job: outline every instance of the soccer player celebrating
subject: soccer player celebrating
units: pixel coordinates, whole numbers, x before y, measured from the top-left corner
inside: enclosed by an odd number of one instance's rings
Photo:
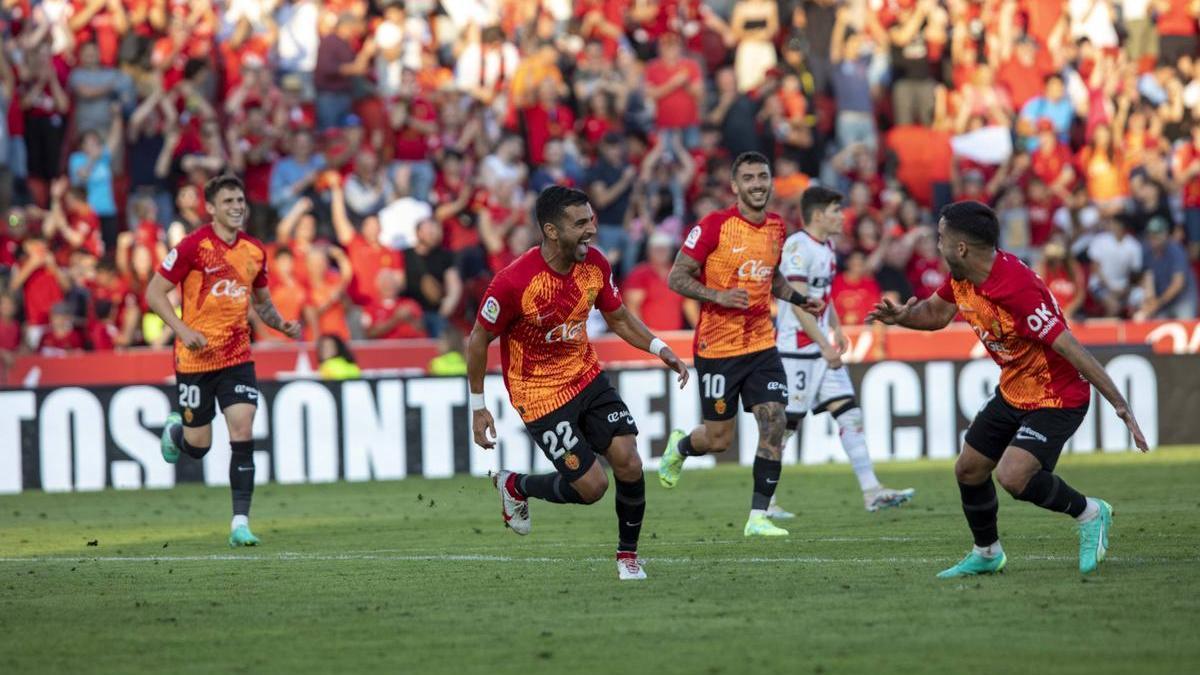
[[[169,463],[177,463],[181,452],[199,460],[211,449],[211,423],[218,403],[228,427],[232,454],[229,469],[233,511],[229,546],[253,546],[261,542],[250,530],[248,518],[254,484],[252,425],[258,399],[257,383],[250,348],[249,306],[253,306],[265,324],[295,339],[300,336],[300,323],[283,320],[274,306],[267,287],[266,253],[261,243],[243,232],[248,210],[243,184],[238,178],[226,174],[209,180],[203,192],[212,223],[196,229],[167,254],[146,290],[147,305],[175,332],[174,351],[179,410],[170,414],[162,434],[162,456]],[[182,317],[177,316],[167,294],[176,284],[182,287]]]
[[[801,197],[801,213],[804,220],[803,229],[790,236],[785,243],[780,266],[781,273],[796,291],[825,304],[825,311],[815,316],[794,305],[779,302],[777,345],[788,380],[787,427],[785,442],[810,410],[816,415],[827,410],[838,423],[840,440],[859,482],[867,512],[904,504],[912,498],[914,489],[894,490],[882,486],[875,475],[863,431],[863,416],[841,356],[849,346],[830,298],[832,282],[837,269],[835,252],[828,239],[843,232],[842,194],[827,188],[815,186],[807,189]],[[778,511],[777,505],[768,515]]]
[[[1095,570],[1106,554],[1113,510],[1107,502],[1082,495],[1053,472],[1062,448],[1083,420],[1090,401],[1089,381],[1109,402],[1128,428],[1136,445],[1143,453],[1149,449],[1133,413],[1101,365],[1073,337],[1055,300],[1041,279],[1013,255],[997,249],[999,226],[995,213],[982,203],[967,201],[944,207],[939,224],[939,250],[949,267],[952,276],[934,295],[917,303],[912,299],[900,307],[884,299],[867,319],[922,330],[939,330],[961,312],[1001,370],[999,388],[969,426],[955,469],[966,518],[976,545],[962,561],[937,575],[943,579],[1002,571],[1006,563],[997,530],[998,501],[991,476],[994,470],[1002,486],[1016,498],[1076,518],[1079,532],[1079,569],[1084,575]]]
[[[557,469],[554,473],[534,475],[501,470],[492,479],[499,492],[504,521],[516,534],[527,535],[531,526],[527,499],[535,498],[554,503],[592,504],[605,494],[609,482],[595,455],[604,453],[614,472],[618,529],[617,567],[619,580],[646,578],[636,552],[645,506],[645,485],[636,443],[637,428],[627,408],[601,370],[595,350],[589,341],[585,323],[592,305],[601,311],[610,329],[634,347],[651,352],[679,374],[680,387],[686,385],[688,370],[672,351],[623,306],[606,257],[590,245],[597,231],[593,209],[582,191],[551,185],[538,195],[535,210],[544,240],[497,274],[487,290],[466,350],[475,443],[484,448],[494,448],[495,422],[484,404],[483,387],[490,341],[501,336],[501,367],[511,402],[542,451]]]
[[[689,233],[667,279],[673,291],[703,303],[694,338],[695,363],[701,384],[700,392],[703,424],[687,434],[680,430],[673,430],[658,468],[660,482],[666,489],[676,486],[686,457],[726,451],[732,443],[738,401],[756,417],[759,437],[753,472],[753,492],[750,515],[744,529],[745,536],[782,536],[789,533],[770,521],[768,512],[780,475],[787,395],[786,377],[775,343],[775,329],[771,314],[771,296],[790,301],[813,313],[821,310],[820,304],[793,290],[777,270],[786,231],[781,216],[765,211],[773,190],[769,161],[760,153],[746,152],[734,160],[732,187],[738,201],[731,207],[708,214]]]

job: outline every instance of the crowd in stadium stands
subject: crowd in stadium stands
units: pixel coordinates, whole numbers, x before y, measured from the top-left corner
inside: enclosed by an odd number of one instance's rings
[[[219,172],[242,176],[252,208],[249,232],[269,243],[271,290],[284,319],[304,319],[308,337],[405,338],[467,329],[490,276],[539,240],[530,212],[537,191],[550,184],[574,185],[589,192],[599,224],[598,244],[610,255],[627,303],[656,330],[686,328],[698,312],[667,289],[666,272],[690,224],[730,201],[730,158],[750,149],[770,155],[777,173],[774,208],[797,225],[799,195],[814,180],[846,193],[846,234],[836,242],[841,269],[833,288],[843,323],[856,324],[879,297],[929,296],[947,277],[934,241],[937,208],[955,200],[977,199],[995,206],[1002,222],[1002,244],[1039,270],[1070,317],[1195,317],[1200,243],[1200,64],[1195,0],[410,0],[0,0],[0,201],[0,359],[28,350],[45,354],[169,344],[170,334],[145,305],[142,291],[169,248],[207,218],[200,186]],[[285,339],[259,324],[258,340]]]

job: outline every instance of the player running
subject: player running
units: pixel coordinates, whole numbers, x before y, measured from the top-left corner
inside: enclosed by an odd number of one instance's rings
[[[501,365],[510,400],[539,447],[556,468],[554,473],[536,475],[500,470],[492,479],[499,492],[505,524],[519,535],[530,533],[529,497],[556,503],[592,504],[602,498],[609,485],[596,453],[604,454],[612,468],[616,485],[616,511],[618,523],[617,571],[621,581],[646,578],[636,552],[645,506],[645,484],[636,444],[637,428],[628,410],[600,368],[597,355],[587,336],[586,321],[592,305],[601,311],[610,329],[631,345],[653,353],[678,374],[681,388],[687,383],[688,370],[675,354],[622,305],[606,256],[590,245],[597,231],[593,209],[582,191],[552,185],[541,192],[535,206],[544,241],[499,272],[490,284],[470,338],[467,354],[474,441],[482,448],[493,449],[496,432],[493,417],[484,404],[483,389],[490,341],[500,336]]]
[[[695,363],[699,377],[703,424],[687,434],[680,430],[672,431],[658,470],[660,482],[666,489],[676,486],[686,457],[726,451],[732,443],[738,402],[756,418],[759,437],[753,472],[753,491],[750,514],[744,529],[744,536],[784,536],[789,532],[773,524],[768,514],[781,471],[781,458],[787,396],[786,377],[775,343],[775,329],[771,314],[772,295],[795,303],[812,312],[822,308],[790,287],[777,270],[786,229],[779,215],[765,211],[773,190],[769,161],[760,153],[746,152],[734,159],[732,187],[737,199],[734,205],[706,216],[689,233],[669,275],[669,285],[675,292],[703,303],[694,338]]]
[[[998,501],[991,475],[995,470],[1001,485],[1016,498],[1076,518],[1079,532],[1079,570],[1085,574],[1093,572],[1106,555],[1113,511],[1108,503],[1079,493],[1053,472],[1064,443],[1071,437],[1087,413],[1091,392],[1088,381],[1106,398],[1129,429],[1136,446],[1145,453],[1148,445],[1130,408],[1101,365],[1074,339],[1054,298],[1040,278],[1013,255],[997,249],[999,226],[995,212],[981,203],[967,201],[944,207],[939,224],[939,250],[949,267],[952,276],[932,297],[898,306],[884,299],[867,319],[922,330],[939,330],[961,312],[1001,370],[998,390],[971,422],[955,468],[965,515],[975,541],[974,549],[958,563],[938,574],[941,579],[998,572],[1007,564],[997,530]]]
[[[260,242],[242,231],[248,210],[242,181],[224,174],[209,180],[203,191],[212,222],[188,235],[166,256],[146,289],[147,304],[175,333],[174,353],[179,411],[170,413],[162,434],[162,454],[165,461],[175,464],[181,452],[199,460],[210,451],[215,406],[219,404],[228,428],[232,453],[229,468],[233,513],[229,546],[255,546],[261,541],[250,531],[248,518],[254,486],[255,468],[253,454],[252,424],[259,396],[250,347],[248,308],[252,305],[265,324],[295,339],[300,336],[300,323],[283,320],[274,306],[267,287],[266,253]],[[167,293],[176,285],[182,286],[182,318],[176,315]]]
[[[780,300],[777,315],[778,333],[776,342],[787,378],[789,395],[786,409],[787,425],[784,442],[794,433],[807,413],[819,414],[828,411],[838,423],[841,442],[860,485],[866,510],[870,512],[903,504],[913,497],[914,489],[894,490],[882,486],[875,475],[863,431],[863,415],[841,356],[849,347],[830,297],[832,281],[836,271],[836,255],[828,238],[843,233],[842,195],[828,188],[813,186],[804,192],[800,201],[804,228],[791,235],[785,243],[780,266],[781,273],[796,291],[825,304],[824,312],[816,316]],[[833,342],[828,337],[832,330]]]

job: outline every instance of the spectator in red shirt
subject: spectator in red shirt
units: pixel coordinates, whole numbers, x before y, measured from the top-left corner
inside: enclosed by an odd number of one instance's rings
[[[354,228],[347,213],[344,194],[340,186],[335,185],[331,191],[332,218],[338,242],[346,251],[354,275],[348,288],[349,299],[356,304],[366,306],[378,301],[375,280],[381,270],[403,268],[403,255],[380,243],[380,222],[376,216],[369,216],[363,220],[361,232]]]
[[[660,131],[682,133],[686,147],[694,147],[699,141],[700,108],[704,97],[704,89],[700,66],[695,60],[683,56],[680,37],[672,33],[663,34],[659,44],[660,57],[647,65],[645,72],[646,84],[646,94],[656,105],[655,127]]]
[[[831,294],[836,312],[842,325],[860,325],[864,323],[866,316],[882,298],[882,292],[877,281],[868,271],[866,265],[866,255],[863,251],[855,249],[850,252],[846,259],[846,270],[836,275],[832,283]]]
[[[71,309],[68,304],[60,302],[54,305],[51,311],[49,331],[42,335],[37,348],[38,353],[43,356],[64,356],[71,352],[84,350],[84,342],[82,337],[75,327]]]
[[[23,346],[21,331],[21,325],[17,318],[18,305],[13,293],[6,290],[0,292],[0,366],[10,367]]]
[[[404,284],[403,272],[393,269],[380,269],[376,279],[376,291],[374,299],[366,308],[362,316],[363,326],[366,337],[372,339],[426,338],[422,308],[414,299],[400,296],[400,292]]]
[[[1017,41],[1015,49],[1011,49],[1012,55],[1000,65],[996,78],[999,84],[1007,89],[1011,99],[1013,109],[1019,111],[1030,100],[1042,93],[1043,85],[1046,74],[1037,62],[1038,50],[1036,40],[1029,35]]]
[[[393,160],[390,172],[394,178],[396,170],[403,165],[410,169],[410,195],[419,200],[426,201],[434,183],[436,172],[431,161],[431,148],[438,135],[438,112],[434,104],[419,92],[414,71],[405,68],[401,79],[400,96],[392,102],[389,113],[389,119],[393,137]]]
[[[1059,143],[1052,121],[1044,118],[1037,121],[1038,146],[1031,157],[1031,170],[1033,175],[1043,181],[1058,198],[1065,201],[1076,176],[1068,148]]]
[[[261,238],[266,232],[273,215],[270,208],[270,183],[272,170],[276,161],[280,158],[279,145],[285,130],[270,124],[268,113],[262,102],[252,101],[247,104],[239,118],[234,122],[229,133],[229,146],[232,169],[243,176],[245,187],[245,195],[250,207],[250,228],[252,233]]]
[[[1041,247],[1049,240],[1054,228],[1054,215],[1062,203],[1048,188],[1044,182],[1037,178],[1032,178],[1029,182],[1026,201],[1029,219],[1031,244],[1035,247]]]
[[[333,334],[348,340],[350,335],[345,306],[346,291],[352,278],[352,269],[345,253],[340,248],[321,245],[309,250],[306,259],[309,295],[307,305],[304,309],[308,333],[306,339],[312,340],[316,335]],[[337,263],[337,272],[329,267],[330,257]]]
[[[1172,172],[1181,189],[1184,212],[1184,226],[1192,260],[1200,259],[1200,123],[1195,123],[1191,128],[1188,142],[1179,145],[1172,158]]]
[[[676,246],[671,236],[662,232],[656,232],[649,237],[647,248],[647,261],[634,267],[622,284],[621,289],[625,304],[633,315],[641,319],[653,330],[679,330],[694,324],[698,318],[698,306],[670,290],[667,280]]]
[[[1077,319],[1086,299],[1086,279],[1082,266],[1072,257],[1067,254],[1067,249],[1061,236],[1057,236],[1044,245],[1042,258],[1038,260],[1035,269],[1053,295],[1064,316],[1069,319]]]
[[[27,153],[29,178],[43,182],[40,190],[44,190],[46,184],[60,175],[62,147],[66,131],[66,119],[71,103],[55,66],[51,60],[49,43],[41,43],[26,51],[27,63],[22,74],[16,97],[24,114],[24,135]],[[39,203],[44,205],[45,192],[41,192]]]
[[[545,144],[552,139],[573,142],[574,134],[575,116],[569,107],[561,102],[558,86],[553,80],[544,80],[537,86],[537,99],[535,103],[521,111],[527,144],[527,152],[530,163],[536,166],[545,160]]]
[[[947,273],[942,259],[938,252],[934,234],[930,231],[924,229],[916,238],[912,255],[907,265],[906,273],[909,282],[912,286],[914,295],[920,299],[924,299],[936,292],[946,281]]]
[[[308,292],[297,276],[296,260],[291,251],[285,247],[275,251],[268,278],[272,299],[281,317],[286,321],[304,321],[304,309],[308,298]],[[266,341],[292,341],[289,337],[265,325],[257,315],[251,312],[251,321],[254,326],[256,339]]]
[[[66,265],[73,250],[85,250],[97,257],[104,255],[105,247],[101,235],[101,226],[99,218],[87,203],[85,190],[78,186],[68,186],[66,178],[57,180],[52,184],[51,195],[51,209],[44,223],[43,235],[49,239],[59,264]]]
[[[25,343],[31,345],[37,345],[50,322],[50,307],[62,299],[62,294],[71,284],[47,245],[46,240],[32,234],[22,242],[22,258],[7,285],[13,291],[20,288],[25,299]]]

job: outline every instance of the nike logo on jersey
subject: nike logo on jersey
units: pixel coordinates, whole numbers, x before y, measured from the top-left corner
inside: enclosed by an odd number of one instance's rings
[[[734,253],[739,253],[744,252],[747,248],[747,246],[744,246],[740,247],[734,247],[730,249]]]
[[[207,274],[213,274],[221,270],[223,266],[218,265],[214,267],[206,267],[204,271],[206,275]]]

